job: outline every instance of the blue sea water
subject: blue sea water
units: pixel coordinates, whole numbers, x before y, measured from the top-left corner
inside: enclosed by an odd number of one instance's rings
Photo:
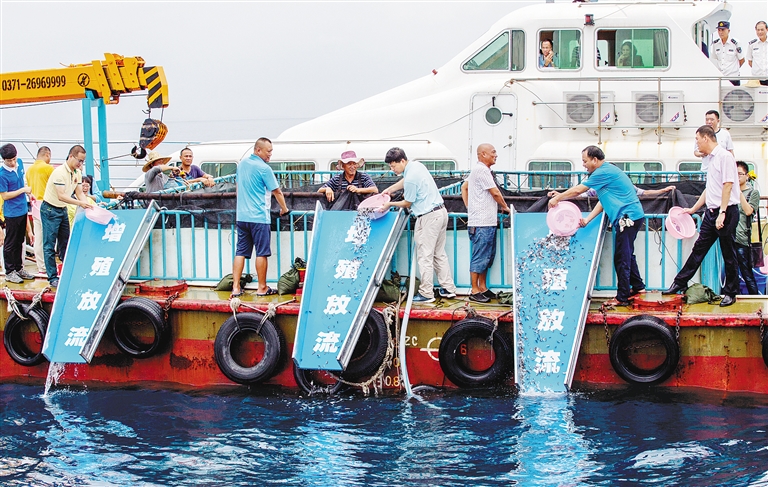
[[[41,386],[0,385],[0,486],[232,486],[269,485],[292,486],[385,486],[408,485],[463,486],[550,486],[623,485],[768,486],[768,399],[696,391],[622,390],[551,396],[521,396],[510,392],[474,393],[420,392],[420,398],[343,396],[334,398],[309,398],[273,391],[234,393],[155,390],[56,390],[43,397]]]

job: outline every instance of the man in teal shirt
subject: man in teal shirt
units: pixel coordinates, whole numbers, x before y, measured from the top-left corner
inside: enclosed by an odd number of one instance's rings
[[[595,190],[598,198],[615,232],[614,266],[617,277],[617,297],[608,304],[625,306],[629,305],[629,297],[645,290],[645,285],[639,272],[634,251],[634,243],[644,216],[644,211],[631,181],[625,173],[614,165],[605,162],[605,156],[602,150],[595,146],[589,146],[582,151],[583,164],[589,174],[589,178],[580,184],[552,197],[549,202],[549,207],[555,207],[560,201],[572,198],[591,189]]]
[[[250,258],[255,247],[256,255],[256,269],[258,284],[256,296],[265,296],[276,294],[275,290],[269,287],[266,280],[268,265],[268,258],[271,254],[270,241],[271,236],[270,219],[271,196],[274,195],[281,209],[280,216],[289,212],[282,192],[279,187],[273,171],[267,164],[270,160],[273,148],[270,139],[260,137],[255,144],[253,154],[240,161],[237,170],[237,244],[236,255],[233,262],[233,288],[232,297],[239,297],[243,293],[240,282],[246,258]]]

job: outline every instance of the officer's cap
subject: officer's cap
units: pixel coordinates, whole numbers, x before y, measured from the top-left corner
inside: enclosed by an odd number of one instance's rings
[[[719,21],[717,25],[717,29],[730,29],[730,22],[726,21]]]

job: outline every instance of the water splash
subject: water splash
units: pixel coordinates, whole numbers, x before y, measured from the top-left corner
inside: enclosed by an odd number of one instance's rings
[[[58,382],[65,370],[66,364],[54,362],[50,363],[46,379],[44,392],[42,397],[47,397],[50,390],[53,385],[58,385]]]

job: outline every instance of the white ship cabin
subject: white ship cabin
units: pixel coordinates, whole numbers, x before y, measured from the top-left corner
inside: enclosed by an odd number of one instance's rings
[[[768,88],[743,78],[738,88],[725,79],[707,55],[719,21],[730,19],[732,4],[716,1],[601,1],[584,3],[544,3],[516,10],[494,24],[485,34],[443,66],[424,77],[288,129],[275,140],[272,166],[284,170],[332,170],[339,153],[351,148],[367,159],[366,169],[385,169],[382,162],[388,147],[402,146],[410,158],[425,161],[434,170],[467,170],[475,159],[474,151],[479,143],[492,142],[500,153],[495,171],[582,171],[580,151],[589,144],[601,145],[610,161],[629,171],[698,171],[701,160],[693,156],[695,131],[704,121],[706,111],[714,109],[721,113],[721,125],[732,134],[736,158],[754,166],[765,188],[768,129]],[[541,43],[551,39],[555,66],[542,67],[539,61]]]

